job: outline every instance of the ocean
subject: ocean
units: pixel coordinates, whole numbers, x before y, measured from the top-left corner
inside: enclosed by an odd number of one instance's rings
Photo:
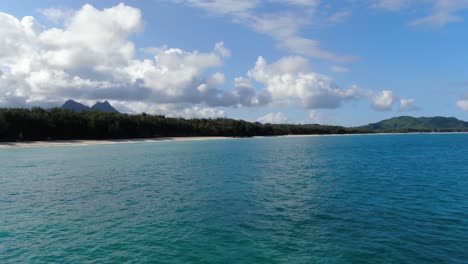
[[[404,135],[373,135],[259,138],[60,147],[17,148],[0,150],[0,263],[468,263],[468,134],[408,134]]]

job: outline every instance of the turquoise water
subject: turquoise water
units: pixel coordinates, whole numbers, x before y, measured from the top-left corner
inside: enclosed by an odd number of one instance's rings
[[[242,139],[209,141],[145,143],[71,147],[53,147],[0,150],[0,263],[81,263],[85,262],[174,263],[468,263],[468,134],[450,135],[323,136],[319,137]]]

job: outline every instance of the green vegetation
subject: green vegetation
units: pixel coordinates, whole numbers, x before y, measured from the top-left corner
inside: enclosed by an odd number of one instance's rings
[[[356,129],[361,129],[369,131],[378,132],[447,132],[457,132],[468,131],[468,123],[457,119],[453,117],[421,117],[417,118],[408,116],[403,116],[399,117],[396,117],[381,121],[377,123],[373,123],[365,126],[359,127]]]
[[[424,117],[416,118],[407,116],[397,117],[360,127],[348,128],[337,126],[325,126],[314,124],[295,125],[291,124],[264,124],[224,118],[210,119],[193,119],[171,118],[160,115],[149,115],[144,113],[137,115],[132,115],[117,113],[89,111],[76,112],[69,110],[57,108],[46,110],[39,108],[26,109],[16,108],[0,108],[0,141],[58,140],[83,139],[118,139],[164,137],[213,136],[240,137],[309,134],[336,134],[410,132],[455,132],[468,131],[468,122],[461,121],[455,118],[437,117],[428,118]]]
[[[336,126],[306,125],[296,125],[284,124],[280,125],[253,123],[244,121],[224,118],[210,119],[194,119],[170,118],[159,115],[149,115],[145,114],[133,115],[115,113],[88,111],[76,112],[57,108],[46,110],[40,108],[26,109],[12,108],[8,109],[0,109],[0,141],[35,140],[99,139],[149,138],[153,137],[192,136],[216,136],[239,137],[266,136],[296,134],[345,134],[362,132],[357,129],[352,129]]]

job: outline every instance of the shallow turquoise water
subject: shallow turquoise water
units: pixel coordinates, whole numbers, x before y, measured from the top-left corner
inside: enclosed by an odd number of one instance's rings
[[[325,136],[321,137],[241,139],[211,141],[144,143],[73,147],[56,147],[0,150],[0,263],[81,263],[85,262],[174,263],[468,263],[468,135],[450,135]]]

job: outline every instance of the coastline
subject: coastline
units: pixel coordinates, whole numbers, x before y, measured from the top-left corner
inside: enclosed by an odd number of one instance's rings
[[[149,143],[179,141],[197,141],[214,140],[237,139],[242,139],[237,137],[207,136],[205,137],[199,136],[197,137],[169,137],[147,138],[121,139],[84,140],[57,140],[35,141],[0,142],[0,150],[5,149],[27,148],[36,147],[55,147],[78,146],[104,145],[138,143]],[[351,136],[365,136],[402,135],[408,135],[429,134],[433,135],[444,134],[468,134],[468,132],[415,132],[413,133],[367,133],[345,134],[315,134],[293,135],[263,136],[255,136],[249,138],[280,138],[282,137],[287,138],[308,137]]]
[[[92,140],[61,140],[39,141],[29,141],[7,142],[0,142],[0,149],[28,148],[31,147],[53,147],[76,146],[104,145],[119,144],[139,143],[146,142],[148,143],[153,142],[159,142],[182,141],[191,141],[210,140],[233,139],[230,137],[161,137],[159,138],[153,138],[131,139],[114,139]]]

